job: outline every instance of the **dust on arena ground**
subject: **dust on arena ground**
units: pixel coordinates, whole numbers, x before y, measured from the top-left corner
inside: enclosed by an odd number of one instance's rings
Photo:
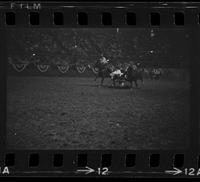
[[[107,79],[105,80],[104,87],[98,88],[94,82],[94,78],[64,77],[8,77],[7,84],[7,147],[10,149],[100,149],[131,149],[135,150],[140,149],[182,149],[188,147],[189,121],[189,87],[187,82],[179,81],[165,81],[167,80],[153,81],[145,80],[144,84],[138,89],[116,89],[110,88],[111,82]]]

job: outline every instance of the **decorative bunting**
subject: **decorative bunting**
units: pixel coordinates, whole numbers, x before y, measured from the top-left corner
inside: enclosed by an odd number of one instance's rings
[[[69,68],[69,65],[57,65],[57,67],[62,74],[63,72],[63,74],[67,72]]]
[[[84,73],[85,69],[86,71],[86,66],[84,65],[76,65],[77,71],[80,73]]]
[[[18,72],[22,72],[26,67],[28,64],[26,63],[27,64],[21,63],[16,64],[12,63],[13,68]]]
[[[50,65],[37,65],[38,70],[41,72],[46,72],[48,70],[49,66]]]
[[[92,71],[96,74],[97,74],[99,70],[97,69],[99,68],[93,67],[92,66]]]
[[[22,72],[26,67],[28,64],[29,63],[15,63],[13,62],[13,58],[9,57],[8,58],[9,65],[10,63],[14,69],[15,70],[18,72]]]

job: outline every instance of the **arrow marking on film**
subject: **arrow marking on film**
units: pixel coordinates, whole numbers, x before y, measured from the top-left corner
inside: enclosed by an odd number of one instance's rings
[[[173,169],[175,170],[167,170],[164,172],[170,174],[174,175],[181,174],[183,171],[179,169],[174,167]]]
[[[87,169],[78,169],[77,172],[85,172],[85,174],[89,174],[90,173],[95,172],[95,170],[87,166],[85,168]]]

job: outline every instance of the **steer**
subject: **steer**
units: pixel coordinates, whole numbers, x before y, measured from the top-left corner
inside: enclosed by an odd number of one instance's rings
[[[124,85],[125,80],[124,73],[121,73],[123,72],[119,69],[111,73],[110,74],[111,79],[113,82],[113,86],[115,87],[116,80],[120,85],[121,83],[123,87]]]

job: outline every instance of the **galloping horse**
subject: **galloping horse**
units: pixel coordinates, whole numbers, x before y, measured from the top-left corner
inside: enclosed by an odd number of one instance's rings
[[[113,70],[110,64],[109,63],[103,64],[101,62],[97,61],[94,65],[95,66],[93,67],[98,69],[98,73],[95,75],[95,79],[94,79],[96,82],[97,78],[101,78],[101,81],[99,86],[102,86],[105,78],[106,77],[111,75],[109,74],[113,72]]]
[[[140,68],[134,70],[132,66],[130,65],[125,73],[125,77],[126,81],[128,81],[130,83],[130,87],[131,89],[133,85],[132,83],[134,82],[137,88],[138,86],[138,82],[136,81],[140,80],[143,84],[143,70],[144,69]]]

